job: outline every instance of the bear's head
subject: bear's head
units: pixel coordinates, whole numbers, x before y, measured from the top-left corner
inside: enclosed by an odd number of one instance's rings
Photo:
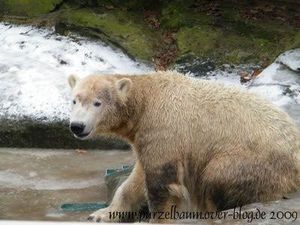
[[[89,139],[100,133],[110,133],[124,122],[124,112],[126,115],[126,104],[131,90],[132,82],[129,78],[125,78],[114,76],[109,76],[91,75],[80,80],[76,75],[70,75],[68,79],[70,87],[72,88],[72,109],[70,119],[70,129],[76,138],[83,139]]]

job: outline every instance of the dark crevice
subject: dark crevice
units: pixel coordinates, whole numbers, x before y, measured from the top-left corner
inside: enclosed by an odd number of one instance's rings
[[[55,12],[61,9],[62,5],[66,2],[66,0],[62,0],[61,2],[55,5],[55,7],[49,12],[51,13]]]

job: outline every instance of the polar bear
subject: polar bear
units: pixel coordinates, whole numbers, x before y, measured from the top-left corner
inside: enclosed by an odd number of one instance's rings
[[[72,74],[69,78],[69,83],[72,89],[73,103],[70,121],[70,128],[76,138],[84,140],[100,135],[114,134],[130,143],[136,156],[135,166],[130,176],[118,189],[109,207],[95,212],[88,218],[94,221],[118,221],[118,218],[112,218],[110,212],[133,212],[138,210],[141,202],[147,201],[152,218],[150,222],[173,222],[168,218],[159,218],[155,212],[168,212],[173,205],[181,209],[207,211],[228,209],[254,202],[263,202],[282,198],[284,194],[299,189],[299,163],[297,159],[300,148],[300,133],[287,114],[266,101],[254,95],[236,88],[229,88],[212,81],[196,80],[172,71],[143,75],[92,75],[80,80]]]

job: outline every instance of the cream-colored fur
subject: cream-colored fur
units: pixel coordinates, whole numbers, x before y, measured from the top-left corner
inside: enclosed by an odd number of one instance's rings
[[[169,211],[172,204],[184,208],[203,210],[221,210],[258,201],[267,201],[281,198],[287,192],[295,191],[299,186],[299,165],[296,157],[300,150],[300,134],[288,115],[266,101],[239,89],[229,88],[211,81],[193,80],[175,72],[159,72],[151,75],[135,76],[123,75],[111,76],[107,75],[99,76],[92,76],[79,80],[72,75],[69,80],[73,90],[73,96],[82,107],[92,110],[92,105],[95,100],[103,102],[101,106],[88,120],[95,121],[90,129],[88,138],[105,134],[114,134],[128,141],[132,146],[137,158],[135,167],[131,175],[117,191],[110,206],[106,209],[97,211],[89,217],[96,221],[110,221],[107,214],[112,211],[128,211],[137,210],[140,203],[146,198],[151,212],[160,211]],[[171,222],[153,217],[152,222]]]

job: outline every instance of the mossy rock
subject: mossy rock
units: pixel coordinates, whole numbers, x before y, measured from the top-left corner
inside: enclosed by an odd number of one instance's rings
[[[206,57],[214,59],[219,63],[231,63],[235,64],[248,63],[257,63],[261,60],[265,59],[271,61],[275,59],[280,53],[289,49],[300,47],[300,35],[299,31],[291,30],[280,31],[276,32],[269,28],[263,34],[254,32],[246,35],[239,33],[235,28],[234,32],[221,30],[223,29],[207,26],[195,26],[187,28],[185,27],[180,29],[177,36],[177,44],[179,51],[179,55],[192,54],[198,57]],[[261,27],[256,29],[262,29]],[[272,33],[272,36],[268,35]]]
[[[6,15],[23,16],[29,17],[33,17],[48,13],[55,9],[56,6],[60,4],[63,0],[1,0],[0,3],[0,14]]]
[[[242,12],[244,8],[250,6],[246,2],[238,4],[232,7],[234,3],[230,1],[225,1],[219,2],[216,9],[204,3],[203,7],[194,1],[187,1],[175,0],[165,4],[162,8],[161,19],[162,27],[166,29],[173,29],[178,30],[177,36],[178,56],[177,60],[185,54],[194,55],[198,58],[210,58],[221,64],[224,63],[232,63],[236,64],[245,63],[257,63],[263,60],[273,61],[280,53],[292,48],[300,47],[299,30],[288,23],[283,24],[283,22],[277,19],[272,17],[260,19],[247,19]]]
[[[218,30],[206,27],[195,27],[191,28],[182,28],[178,33],[177,38],[177,42],[179,50],[181,55],[187,54],[187,53],[191,52],[198,56],[205,56],[209,54],[211,54],[211,50],[216,48],[217,47],[217,43],[219,39],[220,33]]]
[[[91,32],[96,36],[98,35],[102,40],[110,42],[115,44],[120,47],[124,50],[130,55],[136,58],[147,61],[151,60],[154,54],[153,46],[154,40],[154,36],[144,23],[140,21],[130,14],[126,12],[119,10],[114,10],[108,13],[96,12],[92,10],[88,9],[69,9],[65,10],[61,13],[62,17],[61,21],[69,26],[77,27],[79,31],[82,28]]]
[[[171,1],[166,3],[162,6],[161,13],[161,24],[164,29],[170,29],[174,30],[186,27],[192,27],[195,25],[206,25],[214,23],[212,17],[201,13],[195,12],[190,8],[193,1],[189,0],[187,1]]]
[[[173,32],[177,34],[177,60],[186,55],[193,55],[197,58],[209,58],[219,64],[226,63],[240,64],[245,63],[272,62],[280,53],[290,49],[300,47],[300,30],[288,19],[286,23],[274,16],[257,19],[246,18],[244,11],[251,7],[250,3],[244,2],[220,1],[217,8],[211,7],[211,3],[200,2],[192,0],[182,1],[183,0],[166,1],[152,0],[148,1],[140,0],[41,0],[0,0],[0,13],[8,15],[6,19],[11,15],[25,16],[25,23],[51,26],[55,25],[56,31],[66,35],[71,30],[83,35],[94,37],[119,48],[133,58],[147,62],[151,62],[165,45],[162,36],[165,32]],[[151,9],[158,14],[157,18],[160,23],[160,30],[153,30],[144,20],[144,13]],[[286,11],[289,16],[285,18],[294,18],[291,11]],[[38,16],[48,12],[46,16]],[[111,6],[108,10],[107,6]]]
[[[182,6],[183,2],[179,2],[175,1],[170,3],[163,8],[161,14],[162,17],[161,22],[164,27],[168,29],[173,29],[178,28],[184,25],[186,21],[186,18],[182,10]]]
[[[139,11],[142,9],[150,10],[159,9],[161,6],[162,1],[158,0],[66,0],[64,1],[68,4],[75,5],[82,7],[95,7],[108,6],[112,6],[115,8],[125,8],[129,10],[135,10]]]

